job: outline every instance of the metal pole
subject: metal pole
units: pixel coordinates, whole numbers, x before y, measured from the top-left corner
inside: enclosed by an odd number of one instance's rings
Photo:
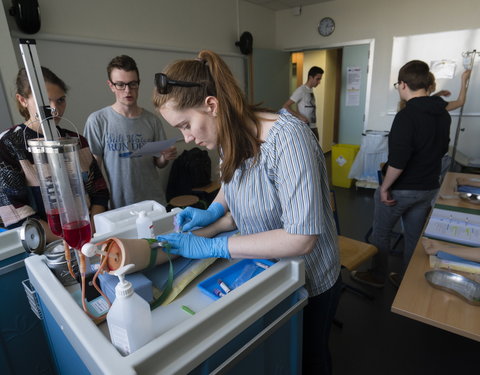
[[[36,106],[38,120],[42,128],[45,141],[52,141],[58,139],[55,123],[52,117],[52,109],[54,110],[49,104],[49,100],[45,85],[41,67],[36,49],[36,41],[32,39],[20,39],[19,43],[22,56],[29,81],[32,93]]]
[[[455,160],[457,145],[461,128],[461,124],[463,115],[464,105],[461,106],[460,110],[459,119],[458,119],[454,142],[452,150],[452,158],[450,166],[450,171],[454,172],[455,164]],[[466,56],[470,55],[470,69],[473,69],[473,66],[477,52],[478,51],[474,50],[471,52],[466,52],[465,54]],[[466,99],[467,92],[470,79],[466,82],[465,99]]]

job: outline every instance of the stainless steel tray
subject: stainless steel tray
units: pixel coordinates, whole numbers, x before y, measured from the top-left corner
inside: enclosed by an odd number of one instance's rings
[[[470,304],[475,305],[480,305],[480,283],[474,281],[459,274],[443,270],[433,270],[425,273],[425,277],[429,284],[434,287],[454,294],[460,297]]]
[[[470,203],[476,204],[480,204],[480,195],[478,194],[471,193],[465,192],[460,192],[462,193],[458,193],[460,198],[463,200],[467,201]]]

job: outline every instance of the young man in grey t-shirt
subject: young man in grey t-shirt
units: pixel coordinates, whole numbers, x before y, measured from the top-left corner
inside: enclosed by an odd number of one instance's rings
[[[319,135],[316,123],[316,105],[313,88],[317,87],[321,80],[324,73],[323,69],[317,66],[312,66],[309,71],[307,80],[305,84],[300,86],[292,93],[291,97],[287,100],[283,106],[283,108],[309,125],[317,140],[319,139]],[[293,104],[297,104],[297,111],[291,108]]]
[[[138,106],[138,91],[140,82],[138,69],[134,60],[130,56],[122,55],[112,59],[107,68],[108,78],[107,84],[115,96],[115,101],[112,105],[99,110],[93,113],[88,117],[85,127],[84,134],[88,141],[91,150],[101,167],[103,166],[110,186],[111,196],[111,208],[118,208],[145,200],[154,200],[165,206],[164,184],[161,180],[159,170],[167,165],[169,161],[176,158],[177,152],[174,146],[164,151],[158,156],[149,156],[131,157],[132,153],[139,149],[147,142],[166,140],[165,132],[160,120],[156,115]]]

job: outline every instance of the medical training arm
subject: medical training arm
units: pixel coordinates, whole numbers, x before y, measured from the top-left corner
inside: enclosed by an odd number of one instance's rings
[[[471,261],[480,262],[480,248],[476,248],[448,243],[424,237],[422,237],[421,242],[423,246],[426,253],[430,255],[435,255],[438,251],[442,251]]]
[[[237,227],[230,212],[227,212],[225,215],[213,223],[207,226],[208,227],[201,228],[192,232],[193,233],[198,236],[206,237],[210,238],[215,236],[221,233],[228,232],[235,230]]]
[[[386,173],[383,179],[383,181],[380,187],[380,193],[381,201],[386,205],[394,205],[395,201],[391,198],[390,193],[390,189],[394,182],[396,181],[403,171],[402,169],[398,169],[393,167],[389,165]]]
[[[289,99],[284,103],[283,108],[285,109],[291,114],[295,116],[305,123],[307,123],[309,122],[307,118],[298,112],[293,109],[292,110],[292,105],[296,103],[293,100]]]
[[[454,101],[448,102],[447,106],[446,107],[447,111],[451,111],[461,107],[464,105],[466,98],[467,85],[471,74],[471,70],[466,70],[462,73],[461,82],[461,87],[458,98]]]

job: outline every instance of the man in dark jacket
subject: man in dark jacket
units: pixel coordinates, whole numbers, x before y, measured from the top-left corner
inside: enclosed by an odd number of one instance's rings
[[[403,269],[401,274],[391,272],[388,277],[398,287],[405,269],[412,255],[422,231],[433,200],[438,192],[442,158],[448,150],[451,118],[446,109],[447,102],[437,96],[427,96],[429,67],[425,62],[414,60],[404,65],[399,71],[398,80],[393,86],[398,90],[401,99],[406,101],[406,107],[396,114],[389,136],[389,150],[388,161],[383,169],[384,179],[374,195],[375,207],[371,241],[379,250],[371,270],[367,272],[352,271],[352,279],[376,287],[383,287],[388,271],[388,259],[391,231],[401,217],[403,225],[405,245],[403,257]]]

